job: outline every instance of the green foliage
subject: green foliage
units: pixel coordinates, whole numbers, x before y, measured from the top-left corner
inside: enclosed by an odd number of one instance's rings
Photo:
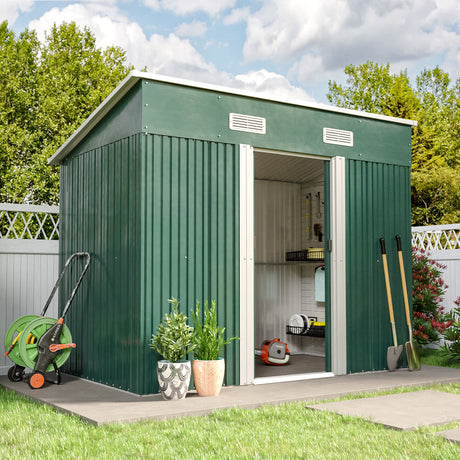
[[[455,223],[460,219],[460,113],[458,109],[460,103],[460,79],[452,83],[448,74],[439,68],[425,69],[416,79],[416,85],[412,86],[405,71],[398,74],[391,74],[389,64],[382,65],[369,61],[358,66],[350,65],[346,66],[344,71],[347,76],[346,85],[341,85],[333,81],[329,82],[328,100],[337,106],[397,117],[416,120],[418,124],[412,130],[412,225],[429,225]]]
[[[196,347],[194,353],[195,359],[202,360],[217,360],[223,347],[232,341],[238,339],[238,337],[234,337],[227,340],[224,339],[225,328],[218,326],[217,321],[216,301],[211,301],[211,307],[210,309],[207,301],[205,302],[204,321],[201,320],[200,302],[197,302],[196,309],[192,314],[195,329],[194,342]]]
[[[439,341],[440,336],[449,325],[441,301],[447,287],[441,277],[444,266],[435,261],[431,260],[426,252],[422,250],[420,251],[414,248],[412,252],[412,263],[413,261],[412,276],[413,314],[413,321],[414,339],[420,344],[426,344]]]
[[[150,346],[167,361],[176,362],[184,358],[184,356],[195,348],[193,341],[193,328],[187,324],[188,319],[186,315],[178,311],[179,301],[174,298],[167,300],[172,306],[172,312],[165,315],[162,323],[158,326],[156,334],[152,335]]]
[[[132,69],[126,65],[125,51],[113,46],[103,51],[95,46],[95,38],[88,28],[81,30],[73,23],[53,27],[43,43],[39,42],[34,31],[26,30],[17,38],[5,22],[0,24],[0,129],[0,202],[40,204],[57,204],[59,200],[59,167],[47,165],[47,160]]]
[[[419,353],[420,361],[422,365],[428,365],[442,367],[448,367],[460,369],[460,362],[451,360],[447,357],[442,349],[431,348],[423,347],[419,347]]]
[[[418,225],[430,225],[449,224],[455,222],[460,222],[460,167],[452,168],[445,166],[427,170],[427,169],[413,171],[411,177],[412,185],[411,189],[412,201],[412,221]]]
[[[455,302],[454,302],[456,306],[446,315],[449,322],[449,327],[444,331],[443,335],[446,342],[444,344],[441,348],[444,355],[451,361],[455,361],[460,362],[460,298],[459,296]]]

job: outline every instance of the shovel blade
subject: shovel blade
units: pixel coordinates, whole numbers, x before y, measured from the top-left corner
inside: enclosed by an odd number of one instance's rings
[[[406,353],[408,362],[409,370],[412,371],[420,370],[420,366],[421,367],[419,358],[417,350],[415,344],[409,341],[405,343],[405,345]]]
[[[400,346],[394,347],[396,346],[388,347],[387,354],[387,361],[388,369],[389,371],[393,371],[397,368],[398,362],[403,350],[403,345],[398,345]]]

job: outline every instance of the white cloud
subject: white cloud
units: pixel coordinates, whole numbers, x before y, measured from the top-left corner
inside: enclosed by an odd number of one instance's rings
[[[263,69],[233,76],[219,70],[199,53],[188,40],[178,36],[177,31],[166,36],[154,34],[149,37],[145,35],[139,24],[131,21],[121,14],[117,8],[107,5],[89,3],[85,5],[79,4],[69,5],[62,9],[54,8],[50,10],[37,20],[31,22],[29,27],[36,30],[39,38],[44,41],[45,32],[49,32],[54,23],[59,24],[73,21],[80,27],[88,26],[96,38],[96,43],[98,47],[104,48],[115,45],[122,47],[126,51],[128,60],[138,69],[146,67],[149,72],[253,91],[274,96],[307,101],[314,100],[305,91],[298,87],[293,86],[284,76]]]
[[[160,8],[172,11],[178,15],[185,15],[201,11],[213,16],[234,6],[237,0],[144,0],[144,4],[156,10]]]
[[[50,31],[54,23],[59,24],[73,21],[80,27],[88,26],[95,36],[98,47],[105,48],[112,46],[119,46],[125,50],[129,61],[138,69],[145,68],[150,72],[208,82],[216,80],[226,80],[225,74],[219,72],[212,63],[206,61],[202,55],[192,46],[188,39],[183,39],[172,33],[167,36],[155,34],[147,38],[139,24],[130,21],[115,8],[98,4],[73,4],[62,9],[54,8],[45,13],[41,18],[30,23],[30,28],[36,30],[39,38],[44,41],[45,33]]]
[[[230,14],[223,19],[223,24],[226,25],[232,25],[237,23],[246,21],[250,14],[250,8],[248,7],[245,7],[237,9],[233,9]]]
[[[159,10],[161,6],[160,4],[160,0],[143,0],[143,4],[146,6],[151,8],[155,10]]]
[[[10,26],[15,23],[18,17],[20,12],[26,12],[30,10],[34,2],[33,0],[10,0],[6,1],[2,0],[4,1],[0,1],[0,20],[2,23],[5,19]]]
[[[195,20],[189,23],[183,23],[178,26],[175,31],[176,35],[183,37],[196,37],[204,35],[207,30],[207,26],[205,22]]]
[[[244,51],[245,61],[270,60],[284,63],[291,66],[290,76],[297,72],[297,80],[307,84],[312,83],[318,74],[337,71],[349,63],[358,64],[367,60],[383,62],[408,63],[439,54],[445,54],[451,66],[456,66],[458,75],[458,56],[460,52],[460,37],[457,30],[460,13],[460,2],[453,0],[390,0],[383,2],[379,0],[325,0],[314,2],[299,0],[265,0],[260,9],[249,16]]]
[[[294,99],[300,101],[313,101],[315,100],[302,89],[294,86],[282,75],[262,69],[255,71],[251,71],[246,74],[237,75],[230,84],[233,87],[252,91],[276,97]]]

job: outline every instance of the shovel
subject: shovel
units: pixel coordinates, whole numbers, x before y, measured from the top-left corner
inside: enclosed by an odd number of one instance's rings
[[[396,235],[396,239],[399,261],[401,276],[402,287],[405,307],[406,319],[408,327],[409,337],[409,341],[405,343],[405,346],[409,369],[411,371],[420,370],[420,362],[416,348],[413,342],[413,337],[409,307],[409,305],[404,267],[403,256],[401,246],[401,240],[400,235]]]
[[[397,339],[394,316],[393,309],[389,276],[388,269],[386,252],[385,245],[385,241],[382,237],[380,241],[385,279],[387,296],[390,320],[392,328],[394,346],[388,347],[387,354],[387,363],[389,371],[394,371],[398,364],[399,359],[402,353],[403,349],[402,345],[398,346]]]

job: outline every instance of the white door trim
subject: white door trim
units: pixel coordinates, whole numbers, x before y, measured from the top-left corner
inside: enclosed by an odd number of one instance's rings
[[[240,313],[240,385],[254,384],[254,237],[254,149],[248,145],[240,145],[239,155],[240,163]],[[346,190],[345,163],[345,157],[333,157],[330,163],[330,214],[332,247],[331,258],[331,331],[331,372],[335,375],[347,374],[346,326],[346,226],[346,205],[345,194]]]
[[[253,383],[254,379],[254,159],[253,148],[248,145],[240,145],[239,157],[240,161],[240,271],[240,385],[245,385]]]
[[[330,168],[330,213],[332,249],[330,260],[331,286],[331,327],[330,331],[331,337],[331,370],[334,375],[343,375],[347,373],[346,308],[346,201],[345,196],[346,190],[345,161],[345,157],[335,157],[331,159]]]

